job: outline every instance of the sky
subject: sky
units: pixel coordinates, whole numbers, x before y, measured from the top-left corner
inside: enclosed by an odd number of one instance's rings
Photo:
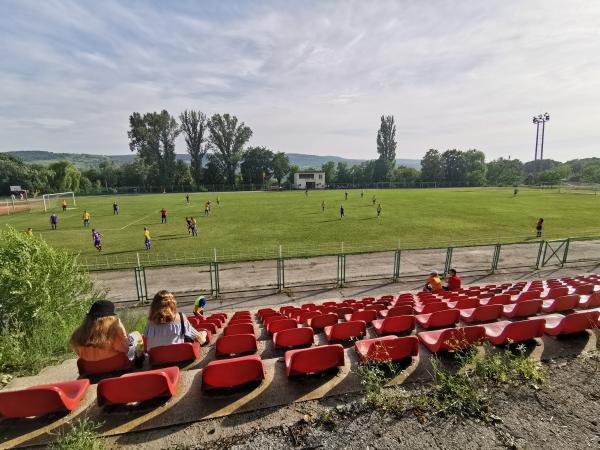
[[[398,158],[421,158],[428,149],[480,149],[491,159],[506,157],[532,160],[535,142],[533,115],[548,112],[551,118],[546,127],[544,157],[563,161],[580,157],[600,156],[600,2],[596,1],[388,1],[126,1],[0,0],[0,151],[33,150],[103,154],[128,154],[128,116],[134,111],[145,112],[167,110],[176,117],[185,109],[234,114],[254,130],[250,145],[265,146],[277,151],[367,159],[376,157],[376,136],[382,114],[395,116]],[[183,138],[177,142],[177,153],[185,153]]]

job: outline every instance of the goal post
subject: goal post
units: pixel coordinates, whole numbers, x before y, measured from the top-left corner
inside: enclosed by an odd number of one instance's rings
[[[42,196],[44,211],[47,212],[52,206],[58,206],[58,203],[55,205],[51,202],[56,201],[62,203],[62,199],[63,200],[71,199],[72,206],[76,206],[76,201],[74,192],[61,192],[63,193],[44,194]]]

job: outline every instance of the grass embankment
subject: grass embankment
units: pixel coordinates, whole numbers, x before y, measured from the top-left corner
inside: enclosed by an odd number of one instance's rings
[[[400,240],[402,249],[438,246],[522,241],[533,238],[535,221],[540,217],[545,218],[544,237],[550,238],[600,235],[597,219],[600,197],[591,195],[565,195],[552,190],[521,189],[515,198],[512,189],[501,188],[458,189],[365,190],[362,198],[360,190],[349,190],[348,200],[344,200],[344,191],[310,191],[307,197],[303,191],[239,193],[193,193],[188,205],[183,194],[163,194],[128,196],[78,197],[76,206],[63,213],[56,203],[53,209],[59,216],[58,231],[50,230],[49,212],[20,213],[2,217],[0,221],[22,230],[31,227],[52,245],[81,254],[83,263],[104,264],[108,268],[118,265],[135,264],[137,252],[150,260],[193,257],[212,260],[215,248],[219,258],[233,260],[277,257],[281,245],[284,256],[301,256],[339,252],[343,241],[345,252],[394,249]],[[193,216],[198,220],[199,238],[193,238],[187,234],[185,216]],[[91,238],[92,226],[103,234],[103,250],[100,254],[94,249]],[[152,249],[146,254],[143,236],[143,226],[148,226],[152,236]],[[81,217],[85,209],[92,214],[91,228],[83,228]],[[212,214],[204,217],[204,204],[208,199],[213,203]],[[168,222],[162,225],[159,210],[164,207],[168,212]],[[120,203],[120,215],[113,215],[112,204],[115,199]],[[376,208],[380,202],[383,209],[382,216],[377,219]],[[339,208],[344,205],[345,217],[340,221]],[[218,195],[221,201],[220,207],[215,203]],[[320,210],[324,200],[325,211]]]

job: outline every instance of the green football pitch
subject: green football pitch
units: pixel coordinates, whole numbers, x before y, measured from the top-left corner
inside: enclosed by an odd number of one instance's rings
[[[560,194],[555,190],[521,189],[516,197],[510,188],[365,190],[363,197],[360,190],[349,190],[346,201],[344,191],[296,191],[272,192],[193,193],[188,205],[183,194],[167,194],[77,197],[75,208],[71,203],[64,214],[55,199],[51,211],[59,214],[58,230],[51,230],[49,220],[50,212],[23,212],[0,217],[0,221],[23,231],[28,227],[52,245],[73,250],[92,263],[99,257],[91,238],[91,228],[97,229],[103,236],[101,258],[132,258],[138,252],[145,257],[156,256],[167,258],[181,254],[211,256],[216,248],[219,255],[230,255],[230,259],[247,259],[276,256],[281,244],[285,256],[332,253],[339,251],[343,243],[346,252],[393,249],[400,243],[401,248],[413,248],[503,242],[516,242],[534,239],[534,225],[538,217],[544,217],[544,238],[600,236],[600,196]],[[185,216],[194,216],[198,222],[199,237],[194,238],[187,233]],[[143,226],[149,227],[152,238],[152,249],[146,254],[143,235]],[[91,226],[85,229],[81,218],[85,209],[91,213]],[[210,215],[204,217],[204,203],[211,199],[213,206]],[[160,210],[163,206],[168,212],[167,224],[161,224]],[[113,215],[112,203],[116,199],[120,206],[120,215]],[[376,213],[378,203],[382,206],[381,218]],[[345,209],[345,217],[340,219],[340,206]],[[221,202],[220,207],[215,203],[218,195]],[[325,212],[321,207],[324,200]]]

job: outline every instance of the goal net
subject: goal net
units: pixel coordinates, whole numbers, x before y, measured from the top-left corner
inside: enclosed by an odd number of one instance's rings
[[[599,195],[600,191],[600,184],[565,184],[559,187],[559,193],[564,194],[580,194]]]
[[[39,211],[43,210],[43,202],[41,198],[31,198],[22,200],[18,199],[11,199],[6,200],[4,199],[0,200],[0,215],[9,215],[21,212],[28,212]]]
[[[49,210],[56,209],[61,209],[65,204],[67,209],[76,207],[76,202],[74,192],[62,192],[64,193],[44,194],[42,197],[44,209],[45,212]]]

